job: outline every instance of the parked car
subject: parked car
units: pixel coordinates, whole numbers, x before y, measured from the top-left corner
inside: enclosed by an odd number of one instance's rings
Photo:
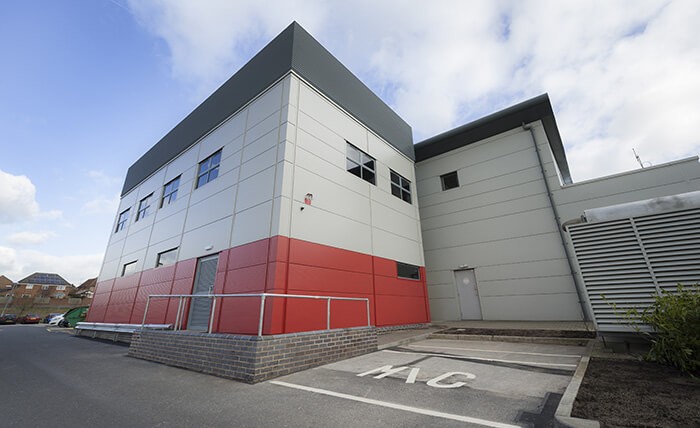
[[[49,326],[60,326],[60,324],[64,319],[64,314],[61,314],[54,316],[48,323]]]
[[[62,313],[49,313],[43,320],[42,322],[44,323],[48,323],[52,320],[51,319],[59,315],[62,315]]]
[[[39,315],[35,314],[25,314],[17,319],[17,323],[18,322],[22,324],[37,324],[41,321],[41,317]]]
[[[17,320],[17,316],[14,314],[6,314],[1,316],[0,317],[0,324],[16,324]]]

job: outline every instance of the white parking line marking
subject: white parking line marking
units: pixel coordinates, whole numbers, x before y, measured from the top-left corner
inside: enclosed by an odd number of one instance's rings
[[[386,349],[381,352],[397,353],[400,354],[407,354],[429,356],[441,357],[460,358],[458,359],[476,360],[490,362],[496,362],[511,363],[535,366],[542,366],[561,367],[574,368],[578,366],[575,364],[564,364],[550,363],[526,361],[507,360],[478,357],[451,355],[453,354],[448,355],[435,353],[409,352],[386,350]]]
[[[569,358],[581,358],[581,355],[563,354],[533,353],[535,352],[510,351],[504,350],[493,350],[481,349],[469,348],[447,347],[434,346],[414,345],[408,345],[408,347],[415,348],[441,349],[450,350],[461,350],[466,351],[485,352],[496,353],[519,354],[523,355],[544,356],[560,357]]]
[[[269,381],[269,383],[277,385],[334,397],[395,409],[430,416],[443,418],[457,421],[476,424],[496,428],[521,428],[518,426],[465,416],[425,409],[362,397],[311,387],[279,381]]]

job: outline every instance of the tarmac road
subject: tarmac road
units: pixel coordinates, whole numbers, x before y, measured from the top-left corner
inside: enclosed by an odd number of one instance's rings
[[[531,425],[521,415],[535,417],[543,405],[545,393],[562,389],[571,377],[567,367],[532,368],[494,365],[483,361],[472,360],[461,364],[459,359],[472,352],[433,348],[441,343],[419,342],[410,347],[378,352],[255,385],[250,385],[127,357],[127,346],[71,336],[66,329],[48,328],[44,325],[0,325],[0,427],[67,426],[122,427],[337,426],[435,427],[478,426],[510,427]],[[408,368],[384,376],[378,371],[362,376],[360,371],[371,371],[386,365]],[[476,372],[476,380],[464,375],[453,375],[427,384],[446,370],[453,372]],[[516,378],[520,375],[521,389],[504,386],[506,379]],[[421,355],[451,351],[456,357]],[[413,384],[407,383],[412,368],[418,368]],[[444,387],[462,382],[459,387]],[[499,382],[491,385],[490,377]]]

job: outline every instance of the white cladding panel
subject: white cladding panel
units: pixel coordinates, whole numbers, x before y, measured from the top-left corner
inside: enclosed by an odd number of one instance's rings
[[[528,131],[513,130],[424,161],[416,166],[425,252],[428,288],[431,304],[431,314],[434,320],[460,319],[461,315],[454,275],[454,271],[466,266],[475,269],[483,319],[534,320],[573,320],[581,318],[577,294],[567,263],[552,210],[547,195],[535,148]],[[440,176],[457,170],[460,187],[443,192]],[[540,149],[547,148],[545,133],[537,132]],[[542,150],[546,166],[551,162],[548,149]],[[554,168],[548,168],[548,178],[556,174]],[[549,306],[556,301],[557,307]]]
[[[199,257],[270,236],[271,231],[282,229],[277,225],[271,225],[271,218],[289,220],[289,215],[273,214],[273,210],[284,204],[272,204],[276,183],[280,193],[288,192],[291,197],[291,185],[286,187],[281,176],[290,167],[277,156],[284,156],[286,140],[279,132],[289,130],[286,121],[290,113],[283,103],[292,98],[288,92],[294,86],[289,75],[273,86],[252,102],[136,187],[121,199],[119,213],[130,207],[130,214],[126,229],[112,234],[99,280],[120,276],[124,263],[137,261],[138,270],[155,267],[157,253],[178,247],[178,260]],[[220,149],[222,154],[217,178],[195,189],[198,164]],[[177,198],[173,203],[160,208],[164,185],[180,175]],[[139,200],[152,192],[150,215],[134,223]],[[112,231],[116,228],[117,214]]]
[[[285,172],[285,179],[291,178],[291,217],[290,237],[423,266],[423,259],[413,162],[348,114],[304,82],[299,82],[298,106],[289,105],[290,122],[295,121],[297,126],[289,126],[285,159],[293,163],[290,173]],[[348,142],[375,159],[376,186],[348,172],[346,162]],[[407,203],[391,194],[390,168],[411,182],[412,204]],[[310,207],[303,204],[306,194],[313,194]]]

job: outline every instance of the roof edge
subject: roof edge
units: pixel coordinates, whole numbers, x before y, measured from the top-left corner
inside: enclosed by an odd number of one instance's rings
[[[566,155],[548,94],[545,93],[489,115],[422,141],[415,145],[416,162],[420,162],[465,146],[522,126],[524,124],[541,120],[564,185],[572,183]]]

